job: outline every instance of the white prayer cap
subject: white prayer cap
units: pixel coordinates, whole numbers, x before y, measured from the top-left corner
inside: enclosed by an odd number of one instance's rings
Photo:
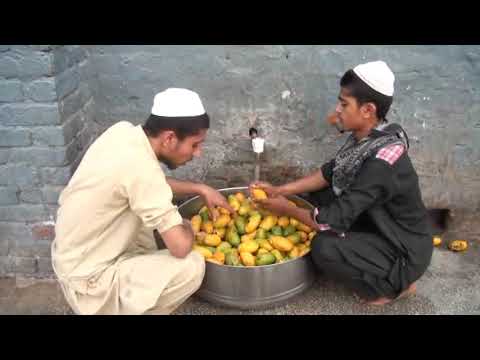
[[[393,96],[394,90],[394,85],[395,77],[393,73],[386,63],[382,61],[373,61],[375,62],[370,62],[356,66],[353,70],[366,84],[378,92],[387,96]]]
[[[168,88],[168,89],[155,95],[152,109],[151,111],[152,115],[167,117],[190,117],[199,116],[205,114],[205,110],[198,94],[188,89],[176,88]]]

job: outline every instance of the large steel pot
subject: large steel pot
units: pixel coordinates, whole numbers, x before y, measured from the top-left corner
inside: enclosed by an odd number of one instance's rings
[[[210,262],[206,262],[206,273],[202,285],[197,294],[201,298],[213,303],[225,306],[246,309],[269,307],[281,303],[302,292],[311,286],[314,280],[314,269],[310,254],[284,263],[256,267],[239,267],[215,264]],[[182,217],[189,219],[199,211],[204,204],[198,196],[185,202],[179,206],[179,211]],[[296,196],[287,197],[299,206],[310,209],[314,208],[308,201]],[[247,194],[248,187],[236,187],[232,188],[220,189],[219,191],[226,196],[240,191]]]

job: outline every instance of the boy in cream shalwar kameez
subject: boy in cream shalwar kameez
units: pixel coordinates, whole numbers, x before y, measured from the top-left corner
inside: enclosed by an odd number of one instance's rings
[[[159,159],[172,169],[200,155],[200,148],[209,126],[209,119],[197,94],[186,89],[168,89],[155,97],[151,115],[144,126],[137,126],[125,121],[117,123],[105,131],[89,148],[75,173],[59,198],[59,207],[56,225],[56,238],[52,245],[52,262],[66,299],[76,314],[142,314],[146,313],[169,314],[199,288],[203,280],[205,265],[203,257],[191,250],[193,235],[190,225],[184,221],[172,203],[173,191],[183,194],[200,194],[210,208],[217,205],[230,209],[224,197],[217,191],[205,185],[175,180],[166,177],[160,165]],[[154,229],[159,232],[167,247],[163,250],[158,250],[153,233]]]

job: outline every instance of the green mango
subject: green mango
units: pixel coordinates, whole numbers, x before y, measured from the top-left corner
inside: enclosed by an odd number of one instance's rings
[[[255,238],[256,239],[266,239],[267,237],[267,231],[265,229],[259,228],[258,230],[257,228],[257,232]]]
[[[283,236],[286,237],[289,235],[293,234],[297,231],[295,227],[292,225],[288,225],[283,231]]]
[[[227,249],[225,252],[225,256],[226,255],[230,253],[236,254],[234,255],[238,257],[239,257],[239,253],[237,248],[229,248],[231,249]]]
[[[258,210],[251,210],[248,214],[250,217],[255,216],[262,218],[262,216]]]
[[[203,222],[205,222],[209,221],[209,211],[207,210],[205,210],[199,213],[200,217],[201,215],[202,221]]]
[[[238,214],[242,216],[244,216],[248,214],[251,210],[250,204],[247,202],[243,202],[238,211]]]
[[[279,250],[275,249],[271,251],[271,255],[272,254],[275,256],[276,260],[277,263],[282,262],[284,258],[283,254],[279,251]]]
[[[232,247],[232,246],[229,242],[223,241],[218,246],[216,250],[226,254],[227,250],[231,249]]]
[[[240,258],[237,253],[236,253],[232,251],[232,252],[227,253],[225,257],[225,263],[226,265],[235,266],[239,266],[241,262],[240,263]]]
[[[244,217],[240,216],[238,216],[234,221],[238,234],[242,235],[246,233],[245,228],[246,224],[246,220]]]
[[[215,253],[217,249],[215,247],[209,246],[205,246],[205,248],[206,248],[213,254]]]
[[[273,235],[282,236],[283,236],[283,231],[281,227],[277,225],[277,226],[272,227],[271,232]]]
[[[257,255],[255,263],[257,266],[261,266],[273,264],[276,262],[276,258],[273,254],[269,253],[264,253],[266,254]]]
[[[287,238],[289,240],[295,245],[299,243],[301,240],[301,236],[296,231],[295,233],[288,235]]]
[[[236,247],[241,243],[241,241],[240,237],[235,228],[236,227],[230,227],[227,231],[226,236],[226,240],[231,246]]]

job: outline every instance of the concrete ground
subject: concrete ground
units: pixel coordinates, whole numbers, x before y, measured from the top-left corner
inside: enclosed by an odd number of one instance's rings
[[[403,299],[380,308],[368,306],[359,303],[347,289],[320,279],[308,290],[294,298],[284,305],[269,309],[244,311],[219,307],[193,297],[181,306],[174,314],[179,315],[232,314],[272,314],[276,315],[305,314],[418,314],[475,314],[480,315],[480,242],[470,244],[469,250],[464,253],[455,253],[443,248],[435,248],[431,266],[426,273],[418,282],[417,294],[407,299]],[[58,285],[54,279],[11,279],[0,279],[0,314],[68,314],[72,313],[65,301]]]

